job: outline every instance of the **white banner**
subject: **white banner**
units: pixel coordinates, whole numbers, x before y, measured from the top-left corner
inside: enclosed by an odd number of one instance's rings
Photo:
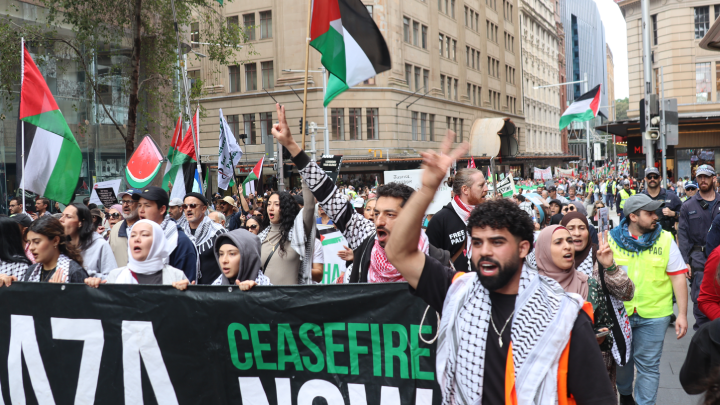
[[[556,168],[555,171],[556,177],[562,177],[571,178],[575,177],[574,170],[575,169],[566,169]]]
[[[344,246],[349,246],[347,241],[340,231],[335,230],[334,232],[326,233],[321,233],[321,240],[323,252],[324,264],[323,278],[320,284],[331,284],[335,282],[346,269],[346,262],[338,256],[338,252],[344,250]],[[334,226],[326,225],[317,225],[318,231],[330,228]]]
[[[551,179],[552,177],[552,172],[550,166],[545,169],[541,169],[536,167],[535,169],[534,167],[534,179],[538,179],[542,180]]]
[[[222,109],[219,110],[220,124],[219,153],[218,162],[218,187],[226,191],[229,184],[234,175],[234,168],[240,160],[243,153],[223,115]]]
[[[387,171],[384,172],[384,179],[386,185],[393,182],[405,184],[416,190],[420,189],[421,181],[422,169],[416,169],[414,170],[409,170]],[[425,214],[434,214],[451,201],[451,188],[447,184],[447,179],[450,174],[446,174],[433,199]]]
[[[115,197],[118,194],[122,179],[112,179],[114,180],[109,180],[95,183],[92,190],[89,203],[92,203],[98,205],[103,205],[103,203],[100,199],[97,193],[96,189],[106,189],[110,188],[114,193]]]

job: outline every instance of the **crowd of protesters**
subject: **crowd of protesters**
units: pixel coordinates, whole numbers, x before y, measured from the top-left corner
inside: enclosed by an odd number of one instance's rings
[[[59,214],[49,214],[50,201],[38,197],[34,214],[26,215],[18,198],[10,201],[11,216],[0,216],[0,286],[11,287],[14,282],[84,283],[95,289],[104,284],[165,284],[184,291],[191,284],[236,285],[245,292],[257,285],[317,284],[323,277],[323,255],[318,230],[333,226],[348,244],[337,254],[347,264],[335,283],[407,282],[411,291],[441,315],[437,348],[437,367],[444,403],[655,404],[659,386],[660,362],[666,329],[673,324],[678,340],[687,333],[688,279],[696,330],[680,379],[688,393],[705,393],[710,401],[720,378],[720,320],[720,249],[720,225],[716,173],[708,164],[697,167],[694,180],[686,179],[662,188],[659,170],[649,167],[642,178],[603,176],[593,179],[519,180],[520,193],[508,198],[490,195],[484,173],[474,168],[457,169],[447,183],[452,188],[451,201],[431,217],[425,214],[441,182],[456,159],[466,152],[467,144],[450,151],[454,134],[448,133],[441,153],[423,152],[422,186],[417,190],[396,182],[359,190],[339,186],[295,143],[284,117],[284,107],[278,106],[279,122],[272,127],[273,136],[289,151],[302,179],[302,187],[291,192],[269,191],[257,194],[228,196],[188,193],[184,199],[172,199],[160,186],[126,190],[118,195],[119,204],[101,210],[89,202],[70,204]],[[617,209],[620,223],[600,224],[602,208]]]

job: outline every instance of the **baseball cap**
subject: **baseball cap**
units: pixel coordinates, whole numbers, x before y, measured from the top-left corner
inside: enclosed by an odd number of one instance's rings
[[[9,217],[12,219],[17,223],[24,227],[29,227],[32,223],[32,219],[27,214],[19,213],[11,216]]]
[[[629,180],[624,180],[623,183],[623,185],[630,185],[630,184]]]
[[[709,165],[705,164],[703,164],[696,169],[696,177],[701,175],[705,175],[709,177],[715,176],[717,174],[716,173],[713,167]]]
[[[684,189],[685,187],[686,191],[688,188],[697,189],[699,188],[696,182],[692,181],[685,183]]]
[[[556,187],[554,185],[550,185],[546,187],[546,190],[549,192],[556,191]]]
[[[169,201],[169,196],[165,190],[159,187],[155,186],[149,186],[142,189],[132,195],[133,200],[137,201],[141,198],[157,202],[159,206],[164,206],[168,207]]]
[[[221,200],[228,204],[234,207],[236,207],[237,206],[235,201],[232,197],[228,196],[225,197]]]
[[[560,206],[561,208],[563,205],[563,203],[558,199],[551,199],[548,203],[548,205],[554,203]]]
[[[660,173],[657,167],[650,167],[645,169],[645,174],[646,178],[649,174],[657,174],[659,177]]]
[[[660,208],[664,206],[664,200],[652,200],[648,195],[644,194],[637,194],[628,198],[625,202],[623,212],[625,216],[638,210],[653,211],[653,212]]]
[[[186,199],[189,197],[193,197],[198,199],[206,206],[208,205],[208,201],[205,196],[199,193],[192,192],[187,194],[185,194],[187,195],[183,198]]]
[[[130,188],[123,192],[118,193],[117,198],[119,200],[121,200],[123,196],[128,195],[133,196],[133,194],[141,192],[140,191],[140,190],[132,188]]]
[[[169,205],[171,207],[178,206],[182,206],[183,202],[182,199],[178,198],[174,198],[170,200]]]

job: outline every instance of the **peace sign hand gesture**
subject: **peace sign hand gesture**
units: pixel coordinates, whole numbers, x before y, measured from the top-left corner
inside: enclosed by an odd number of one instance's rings
[[[281,145],[288,149],[288,150],[294,158],[302,149],[294,140],[287,122],[285,114],[285,107],[279,104],[276,104],[276,109],[278,117],[278,122],[272,126],[272,130],[271,130],[273,137],[279,141]]]
[[[469,144],[465,142],[455,149],[450,151],[451,146],[455,138],[455,132],[448,130],[441,146],[441,153],[439,154],[433,150],[429,150],[419,153],[423,159],[422,167],[423,171],[421,181],[423,187],[435,191],[439,186],[442,180],[452,165],[457,159],[465,154],[469,149]]]
[[[613,253],[607,241],[608,239],[608,231],[605,231],[599,241],[599,246],[598,250],[596,254],[598,262],[605,268],[609,267],[614,263],[613,257]]]

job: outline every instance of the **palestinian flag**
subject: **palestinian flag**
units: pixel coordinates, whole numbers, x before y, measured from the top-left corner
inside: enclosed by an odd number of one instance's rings
[[[601,84],[598,84],[597,86],[581,96],[572,103],[563,114],[559,122],[559,129],[561,130],[568,126],[572,122],[585,122],[594,119],[597,115],[600,105]]]
[[[262,171],[262,167],[264,162],[264,155],[259,162],[255,166],[252,171],[246,178],[243,182],[242,186],[243,190],[243,195],[246,196],[249,194],[254,192],[255,190],[253,181],[261,178]]]
[[[342,92],[382,72],[390,69],[391,65],[389,50],[381,33],[361,0],[313,0],[312,5],[311,40],[310,45],[322,54],[321,63],[331,73],[324,102],[324,107]]]
[[[82,163],[81,151],[76,140],[38,68],[31,57],[23,42],[21,58],[21,90],[18,129],[16,138],[17,144],[17,162],[24,163],[24,179],[20,182],[20,187],[64,204],[70,204],[79,182]],[[19,180],[22,175],[22,169],[18,166],[17,171]],[[24,151],[22,147],[24,135]],[[21,156],[24,152],[24,162]]]
[[[162,186],[167,191],[169,190],[168,183],[173,183],[173,188],[170,197],[183,199],[186,194],[192,191],[195,185],[195,175],[197,162],[196,151],[193,141],[192,129],[189,126],[184,136],[181,136],[182,130],[182,124],[181,119],[179,117],[168,154],[168,160]],[[192,121],[195,128],[195,133],[198,135],[199,109],[194,116]]]

